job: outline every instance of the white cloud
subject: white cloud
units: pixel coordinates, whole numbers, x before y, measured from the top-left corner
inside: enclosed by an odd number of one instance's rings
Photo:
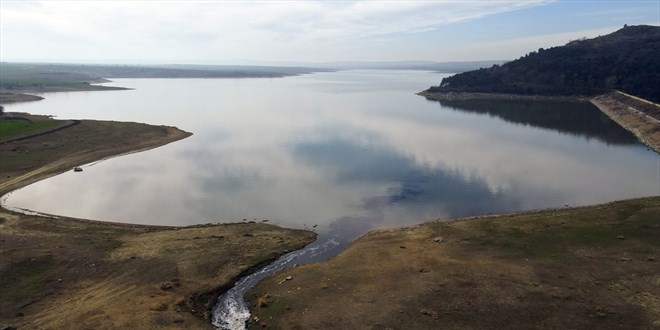
[[[316,1],[244,2],[212,1],[63,1],[29,2],[2,1],[0,15],[1,57],[6,58],[34,58],[47,56],[65,58],[98,58],[219,59],[241,58],[306,59],[322,58],[324,53],[337,53],[337,49],[352,50],[358,42],[390,35],[416,33],[433,30],[437,26],[545,4],[551,1],[539,0],[535,1],[371,1],[349,2]],[[355,54],[345,54],[346,59]]]

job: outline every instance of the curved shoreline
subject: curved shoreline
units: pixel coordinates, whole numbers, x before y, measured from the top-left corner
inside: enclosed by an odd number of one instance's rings
[[[79,165],[98,161],[131,153],[143,151],[159,147],[188,137],[193,134],[180,130],[176,127],[160,126],[165,132],[165,136],[148,140],[144,140],[134,144],[115,147],[111,147],[99,150],[81,150],[81,152],[61,158],[56,161],[45,165],[22,175],[0,183],[0,196],[30,184],[65,172]],[[100,124],[100,121],[85,120],[83,121],[77,121],[73,124],[57,128],[55,132],[85,123],[95,122]],[[37,138],[53,132],[43,132],[27,137],[27,139]],[[26,140],[26,138],[19,138],[12,141],[3,141],[3,144],[8,145],[11,143]]]
[[[291,250],[298,249],[314,241],[316,235],[308,231],[288,229],[261,223],[229,224],[209,224],[180,227],[131,224],[62,217],[51,218],[14,212],[3,208],[0,212],[0,275],[0,297],[0,326],[11,326],[23,328],[62,327],[72,324],[93,328],[128,328],[183,327],[197,329],[211,329],[210,312],[218,296],[246,272]],[[3,162],[0,166],[0,196],[27,185],[70,170],[75,166],[159,147],[187,137],[192,134],[173,127],[104,121],[84,120],[77,125],[49,134],[36,134],[32,138],[0,144]],[[88,317],[90,315],[104,315],[102,319]],[[238,253],[234,246],[242,246]]]

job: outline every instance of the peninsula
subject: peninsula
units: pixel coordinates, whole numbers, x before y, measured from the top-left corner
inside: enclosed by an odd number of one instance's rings
[[[453,101],[484,99],[554,100],[591,102],[620,125],[634,134],[644,143],[656,152],[660,152],[660,90],[656,86],[660,78],[660,64],[657,51],[660,47],[660,26],[626,26],[615,32],[591,39],[574,40],[565,45],[531,52],[513,61],[487,68],[465,72],[444,78],[439,85],[433,86],[418,94],[430,100]]]
[[[212,224],[183,227],[150,226],[114,223],[51,216],[31,215],[0,209],[0,325],[4,328],[67,328],[74,324],[79,328],[170,329],[178,328],[201,329],[211,328],[209,313],[218,295],[229,288],[242,275],[288,251],[301,248],[315,239],[315,234],[308,231],[286,229],[262,223]],[[47,134],[31,134],[28,138],[8,141],[7,137],[0,138],[0,196],[28,184],[72,169],[77,166],[126,153],[153,148],[188,137],[190,133],[171,127],[134,123],[82,120],[75,125],[46,117],[9,113],[5,115],[21,118],[12,121],[29,121],[35,124],[20,127],[67,127]]]

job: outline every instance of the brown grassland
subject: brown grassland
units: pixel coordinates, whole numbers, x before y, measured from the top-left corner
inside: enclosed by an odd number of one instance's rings
[[[425,223],[416,227],[374,231],[360,238],[341,254],[325,262],[286,270],[262,281],[247,297],[253,313],[249,328],[286,329],[658,329],[660,323],[660,196],[579,208]]]

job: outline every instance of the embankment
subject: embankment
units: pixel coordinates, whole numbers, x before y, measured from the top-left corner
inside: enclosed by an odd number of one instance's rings
[[[621,126],[635,135],[639,140],[657,153],[660,153],[660,107],[653,103],[635,98],[619,92],[613,92],[606,94],[597,96],[589,100],[604,113]]]

